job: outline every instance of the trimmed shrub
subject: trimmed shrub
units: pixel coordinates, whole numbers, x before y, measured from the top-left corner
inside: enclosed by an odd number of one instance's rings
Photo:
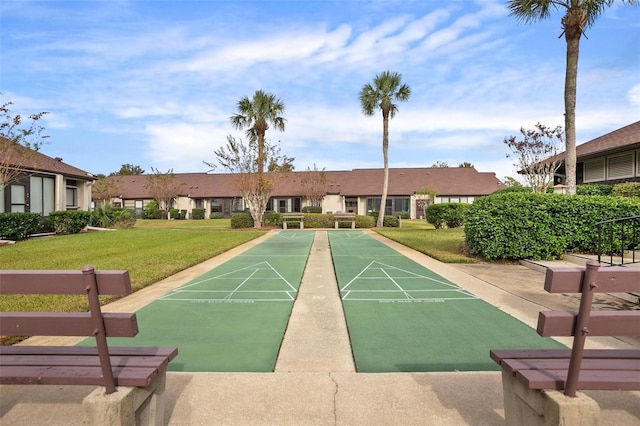
[[[254,228],[254,222],[252,217],[250,213],[243,212],[241,213],[235,213],[231,215],[231,228],[237,229],[242,228]]]
[[[509,187],[503,188],[493,192],[491,195],[495,195],[509,193],[532,193],[532,188],[528,187],[520,186],[511,186],[513,187]]]
[[[640,202],[620,197],[567,196],[556,194],[522,194],[493,195],[478,199],[469,207],[465,216],[465,235],[466,243],[472,253],[482,255],[486,260],[503,259],[550,259],[562,256],[567,251],[595,253],[598,247],[597,222],[612,219],[640,215]],[[603,246],[605,252],[619,250],[619,248]]]
[[[627,197],[640,197],[640,182],[625,182],[627,183],[616,184],[613,188],[612,195],[616,196]]]
[[[398,217],[394,216],[384,216],[383,221],[383,227],[399,227],[399,221]]]
[[[223,217],[221,213],[217,212],[212,212],[210,215],[210,219],[222,219]]]
[[[369,216],[357,215],[355,217],[355,222],[356,228],[371,228],[375,227],[376,222],[373,216]]]
[[[152,200],[145,206],[142,212],[142,219],[162,219],[164,212],[159,209],[159,204],[156,200]]]
[[[47,219],[48,226],[58,234],[74,234],[78,233],[88,225],[91,223],[91,213],[87,211],[59,211],[50,213]]]
[[[42,216],[37,213],[19,213],[0,213],[0,239],[19,240],[27,237],[38,232],[42,229]]]
[[[595,196],[610,196],[612,193],[614,187],[612,185],[594,184],[586,184],[582,185],[578,185],[576,188],[576,195]]]
[[[396,212],[396,214],[394,216],[398,217],[402,219],[410,219],[410,213],[408,212]]]
[[[302,208],[302,213],[322,213],[322,207],[320,206],[306,206]]]
[[[180,210],[175,208],[171,208],[169,212],[170,216],[171,219],[178,220],[180,219]]]
[[[192,209],[192,219],[197,220],[203,220],[205,217],[205,209],[203,208],[196,208]]]
[[[263,218],[264,225],[267,226],[282,226],[282,214],[279,213],[274,211],[265,211]]]
[[[464,222],[464,214],[471,204],[461,203],[442,203],[430,205],[425,211],[425,215],[427,222],[433,224],[436,229],[440,229],[445,227],[454,228],[462,226]]]

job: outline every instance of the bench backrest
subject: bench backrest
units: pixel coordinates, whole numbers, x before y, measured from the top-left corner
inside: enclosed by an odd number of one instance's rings
[[[53,271],[37,270],[0,270],[0,294],[87,294],[90,312],[0,312],[0,335],[11,336],[31,336],[35,335],[56,336],[95,336],[99,356],[107,393],[113,393],[115,386],[106,337],[133,337],[139,332],[135,313],[101,313],[99,295],[127,295],[132,291],[128,271],[95,271],[92,266],[85,266],[81,271],[73,270]]]
[[[586,336],[640,336],[640,311],[635,310],[621,311],[591,311],[591,307],[595,293],[615,293],[636,292],[640,291],[640,268],[614,267],[608,267],[602,268],[597,261],[588,261],[585,268],[548,268],[545,279],[545,290],[551,293],[581,293],[579,312],[544,311],[539,313],[537,332],[543,336],[573,336],[574,338],[565,390],[565,394],[569,396],[575,396],[576,387],[582,360]]]

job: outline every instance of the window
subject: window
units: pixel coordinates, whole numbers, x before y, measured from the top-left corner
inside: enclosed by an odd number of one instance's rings
[[[221,200],[215,199],[211,199],[211,213],[221,213],[222,211],[222,207]]]
[[[195,208],[201,209],[205,208],[204,205],[204,200],[200,198],[195,200]]]
[[[23,185],[14,184],[10,186],[11,204],[11,212],[26,212],[26,187]]]
[[[604,158],[594,159],[596,160],[585,161],[584,164],[583,179],[585,183],[590,182],[601,181],[605,181],[605,169]]]
[[[67,180],[66,191],[66,210],[73,210],[78,208],[78,204],[77,195],[78,189],[76,185],[76,180]]]
[[[39,213],[44,216],[47,216],[54,211],[54,203],[55,205],[54,197],[55,185],[54,178],[37,176],[30,176],[30,211],[34,213]]]
[[[627,152],[619,155],[611,156],[607,158],[608,165],[607,170],[607,179],[616,179],[634,177],[634,152]]]

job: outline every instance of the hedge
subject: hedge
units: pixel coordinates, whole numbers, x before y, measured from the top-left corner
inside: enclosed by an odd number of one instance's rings
[[[87,211],[57,211],[49,214],[47,221],[48,226],[58,234],[75,234],[79,232],[91,223],[92,214]]]
[[[193,208],[192,211],[192,219],[197,220],[203,220],[205,217],[205,209],[203,208]]]
[[[37,213],[0,213],[0,239],[19,240],[27,237],[38,232],[42,229],[42,216]]]
[[[515,193],[509,194],[493,195],[476,200],[468,209],[465,215],[465,235],[466,243],[472,253],[482,255],[486,260],[503,259],[550,259],[562,256],[566,252],[596,253],[598,248],[597,222],[612,219],[640,215],[640,199],[614,197],[568,196],[556,194],[537,194]],[[618,247],[603,246],[605,252],[616,251]]]
[[[616,196],[629,197],[640,197],[640,182],[625,182],[627,183],[616,184],[613,188],[612,195]]]
[[[250,213],[243,212],[241,213],[233,213],[231,216],[231,228],[237,229],[240,228],[254,228],[254,222],[252,217]]]
[[[436,229],[440,229],[445,227],[450,228],[456,228],[462,226],[464,222],[464,215],[470,204],[462,203],[442,203],[438,204],[431,204],[425,211],[426,222],[433,224]]]

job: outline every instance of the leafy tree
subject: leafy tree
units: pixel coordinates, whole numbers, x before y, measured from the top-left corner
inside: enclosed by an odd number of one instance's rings
[[[109,204],[110,200],[119,196],[122,191],[122,181],[116,177],[107,178],[103,175],[98,175],[96,180],[93,184],[91,194],[92,192],[92,199],[101,205],[105,205]]]
[[[462,162],[464,163],[460,163],[458,167],[461,168],[472,168],[474,167],[472,163],[468,162]]]
[[[389,171],[388,157],[389,133],[389,119],[393,118],[398,110],[398,106],[393,101],[406,101],[410,98],[411,91],[410,87],[402,82],[402,78],[400,73],[388,71],[384,71],[376,75],[372,84],[366,83],[360,91],[359,98],[363,114],[367,116],[373,116],[378,108],[382,112],[383,122],[383,138],[382,143],[383,149],[384,171],[383,187],[381,199],[381,214],[378,215],[377,226],[382,228],[384,220],[384,211],[386,203],[388,189]]]
[[[12,114],[10,108],[13,102],[5,102],[0,107],[0,191],[6,186],[28,170],[37,167],[37,152],[49,136],[43,135],[44,128],[37,123],[49,112],[42,112],[30,115],[27,124],[20,114]]]
[[[285,105],[281,100],[271,93],[267,93],[261,90],[257,90],[251,99],[245,96],[240,99],[237,104],[237,112],[230,117],[231,123],[238,130],[246,130],[245,134],[248,140],[257,139],[257,162],[258,167],[257,172],[261,175],[264,171],[264,165],[271,163],[264,160],[265,133],[271,127],[284,132],[286,125],[286,120],[282,116],[285,110]]]
[[[503,183],[508,187],[522,187],[522,185],[516,178],[509,176],[505,176],[503,179]]]
[[[579,42],[586,29],[595,23],[596,19],[603,13],[606,8],[613,5],[614,0],[508,0],[507,5],[511,12],[510,15],[521,21],[528,23],[545,19],[549,17],[552,8],[564,12],[561,23],[566,42],[566,62],[564,96],[565,112],[565,126],[566,138],[565,161],[567,193],[574,196],[576,192],[576,165],[577,161],[576,146],[575,115],[577,84],[577,75],[579,52]],[[621,0],[621,2],[634,5],[638,4],[639,0]]]
[[[126,175],[143,175],[146,171],[139,166],[127,163],[122,165],[119,171],[110,173],[110,176],[121,175],[121,176]]]
[[[153,174],[147,176],[147,182],[145,186],[149,193],[150,197],[156,200],[168,211],[171,203],[180,193],[183,183],[177,181],[177,176],[173,173],[173,169],[169,169],[166,173],[160,172],[159,170],[152,167]]]
[[[279,163],[274,161],[273,159],[269,162],[268,171],[271,172],[290,172],[294,171],[295,167],[293,164],[295,158],[286,156],[282,156]]]
[[[446,168],[450,167],[449,164],[445,161],[438,161],[431,166],[431,167],[436,168]]]
[[[561,162],[560,158],[552,159],[558,152],[564,137],[562,127],[558,126],[554,129],[549,128],[538,122],[533,129],[527,129],[521,128],[522,139],[517,139],[515,135],[504,139],[504,143],[508,146],[511,151],[506,156],[514,161],[514,165],[523,173],[524,178],[534,192],[538,193],[545,192],[549,185],[553,183],[554,174],[559,167]]]
[[[227,135],[227,144],[214,152],[218,163],[204,162],[209,167],[216,169],[218,165],[235,175],[235,186],[240,191],[253,219],[254,227],[259,229],[262,225],[265,211],[272,192],[283,173],[274,172],[264,173],[259,169],[264,167],[264,162],[271,164],[283,164],[283,160],[290,157],[281,156],[279,147],[265,142],[260,150],[257,138],[250,138],[247,144],[240,139],[236,140],[233,136]]]
[[[327,174],[324,168],[321,171],[314,162],[313,168],[308,167],[306,171],[302,173],[301,183],[303,194],[310,202],[312,206],[316,207],[321,206],[323,200],[327,192],[328,185]]]

